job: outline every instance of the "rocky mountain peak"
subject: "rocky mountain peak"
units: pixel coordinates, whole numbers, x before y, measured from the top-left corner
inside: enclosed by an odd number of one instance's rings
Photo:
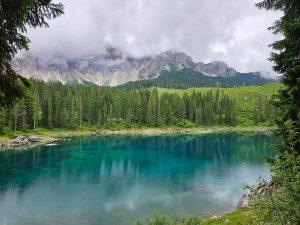
[[[205,64],[200,62],[195,64],[195,65],[194,69],[197,71],[202,73],[208,76],[214,76],[212,77],[221,76],[225,77],[229,76],[233,76],[237,74],[237,71],[234,69],[230,67],[225,63],[222,61],[213,61],[213,62]]]
[[[178,52],[174,50],[170,50],[163,52],[157,55],[157,58],[162,59],[163,59],[167,62],[174,62],[183,64],[188,65],[192,63],[194,63],[193,62],[192,58],[185,53],[181,52]]]

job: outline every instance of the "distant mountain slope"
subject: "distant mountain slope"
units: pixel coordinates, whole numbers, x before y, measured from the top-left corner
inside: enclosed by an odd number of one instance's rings
[[[194,62],[192,58],[183,52],[170,51],[166,51],[154,56],[136,58],[128,55],[117,49],[113,48],[107,48],[106,52],[99,55],[91,54],[72,58],[59,55],[55,55],[47,57],[37,57],[29,53],[21,57],[14,60],[13,66],[22,75],[27,78],[31,77],[45,81],[59,81],[64,84],[73,82],[82,83],[92,83],[101,86],[116,86],[124,84],[128,82],[144,80],[153,80],[158,79],[158,81],[164,80],[164,83],[172,82],[181,83],[188,82],[186,85],[198,83],[196,85],[214,85],[218,82],[228,85],[234,82],[230,79],[237,80],[231,77],[239,77],[241,73],[230,67],[223,62],[219,61],[215,61],[210,63]],[[241,84],[248,85],[252,85],[248,81],[254,78],[258,78],[259,74],[252,76],[255,73],[248,73],[252,78],[244,78],[240,77],[241,82],[236,82],[237,85]],[[182,73],[182,69],[186,69],[186,72]],[[168,71],[172,73],[168,75]]]
[[[168,71],[164,70],[159,76],[153,79],[144,80],[129,82],[119,86],[125,88],[157,87],[174,88],[185,89],[191,87],[219,86],[225,87],[240,86],[251,86],[253,85],[258,86],[266,84],[274,81],[275,80],[264,78],[258,73],[237,73],[233,76],[218,76],[214,77],[208,76],[193,70],[184,68],[185,69]]]

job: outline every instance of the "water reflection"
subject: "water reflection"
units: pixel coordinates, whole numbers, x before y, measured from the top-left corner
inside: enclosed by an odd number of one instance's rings
[[[62,142],[55,146],[41,146],[25,151],[5,151],[0,153],[0,225],[4,219],[11,224],[26,224],[26,217],[31,224],[42,224],[46,217],[49,224],[113,224],[127,224],[135,218],[150,213],[154,209],[177,216],[183,213],[197,213],[220,212],[234,207],[242,190],[241,183],[254,182],[259,175],[268,176],[268,168],[264,162],[266,158],[272,156],[271,144],[275,142],[272,137],[259,134],[233,134],[181,135],[153,136],[123,136],[76,138]],[[85,214],[85,220],[79,219]],[[14,217],[16,211],[20,216]],[[33,213],[28,218],[28,213]]]

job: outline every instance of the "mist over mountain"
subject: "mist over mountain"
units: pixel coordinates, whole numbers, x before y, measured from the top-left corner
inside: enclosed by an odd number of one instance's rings
[[[28,52],[21,57],[14,60],[14,68],[23,76],[27,78],[31,77],[40,80],[47,82],[52,81],[58,81],[64,84],[76,82],[79,83],[92,83],[101,86],[116,86],[135,81],[148,80],[154,80],[159,78],[162,73],[165,75],[168,71],[168,79],[172,80],[172,74],[176,74],[178,79],[178,71],[185,70],[192,71],[196,81],[203,80],[216,80],[216,78],[223,78],[218,80],[227,82],[227,78],[239,76],[241,73],[230,67],[225,63],[221,61],[215,61],[208,63],[198,62],[194,62],[192,58],[183,52],[169,50],[153,56],[137,58],[127,55],[120,50],[109,46],[103,54],[89,54],[72,58],[59,55],[48,56],[43,58],[38,57]],[[245,73],[250,79],[251,76],[260,77],[265,80],[262,84],[272,81],[270,79],[264,78],[264,74],[256,72],[257,73]],[[240,84],[232,84],[235,85],[253,85],[246,82]],[[185,76],[183,72],[180,76]],[[184,82],[184,77],[182,77],[182,82]]]

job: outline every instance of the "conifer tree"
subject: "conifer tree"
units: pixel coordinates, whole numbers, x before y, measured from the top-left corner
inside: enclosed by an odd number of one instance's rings
[[[51,0],[43,0],[27,1],[23,0],[15,1],[1,0],[0,3],[0,57],[0,107],[10,105],[18,98],[25,96],[25,86],[29,86],[29,82],[18,74],[11,66],[11,62],[18,51],[24,49],[28,50],[29,44],[29,40],[25,35],[28,27],[34,28],[37,27],[48,27],[47,19],[53,19],[63,14],[63,5],[59,3],[52,3]]]
[[[282,140],[278,148],[279,153],[273,162],[272,170],[273,172],[273,179],[276,184],[276,191],[271,191],[267,186],[264,193],[270,193],[263,196],[256,205],[262,219],[269,224],[299,224],[300,220],[299,209],[300,201],[299,197],[300,187],[299,181],[300,173],[300,79],[300,0],[265,0],[257,4],[258,8],[263,8],[270,10],[280,11],[284,14],[280,19],[275,22],[273,27],[269,28],[275,32],[282,34],[283,38],[271,45],[276,52],[271,54],[271,60],[275,63],[274,70],[282,74],[281,82],[285,85],[278,95],[278,99],[276,103],[278,114],[276,121],[278,128],[276,135]]]

